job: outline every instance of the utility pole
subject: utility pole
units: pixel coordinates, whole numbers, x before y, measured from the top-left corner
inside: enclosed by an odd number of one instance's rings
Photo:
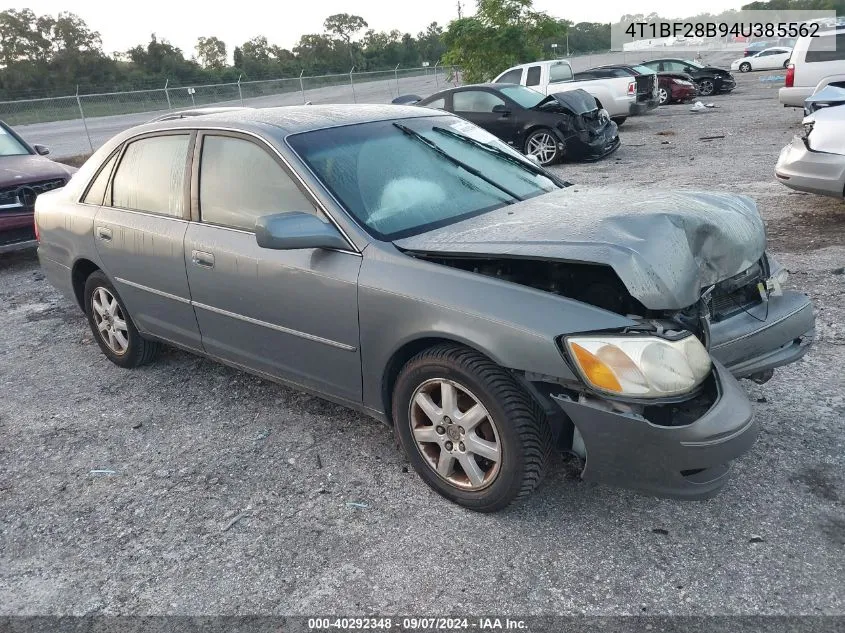
[[[458,19],[461,19],[462,17],[462,6],[460,0],[458,0],[457,3],[457,11]]]

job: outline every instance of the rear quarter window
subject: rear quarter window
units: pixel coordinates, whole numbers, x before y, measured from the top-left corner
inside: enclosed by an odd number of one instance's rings
[[[839,33],[835,35],[835,50],[828,50],[833,48],[830,44],[831,35],[811,38],[809,46],[805,58],[805,62],[810,63],[836,61],[840,61],[845,60],[845,33]]]
[[[496,80],[496,83],[512,83],[517,84],[521,83],[522,67],[517,69],[509,70]]]

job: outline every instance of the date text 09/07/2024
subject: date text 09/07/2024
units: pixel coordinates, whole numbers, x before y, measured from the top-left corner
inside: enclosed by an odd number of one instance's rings
[[[319,618],[309,618],[307,622],[308,630],[316,633],[337,630],[366,630],[389,631],[460,631],[473,630],[481,632],[507,630],[528,632],[528,625],[525,620],[505,617],[476,617],[472,618],[460,617],[321,617]]]
[[[820,23],[801,23],[795,22],[773,23],[769,22],[727,23],[703,22],[633,22],[623,31],[633,39],[646,38],[657,38],[682,37],[686,38],[745,37],[793,38],[810,36],[816,38],[820,28]]]

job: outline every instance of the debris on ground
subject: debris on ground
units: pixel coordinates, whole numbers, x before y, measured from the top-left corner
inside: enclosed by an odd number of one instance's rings
[[[370,507],[367,503],[359,502],[347,502],[346,505],[348,507],[363,509],[366,509]]]
[[[89,471],[89,474],[96,475],[112,475],[116,474],[116,471],[107,469],[94,469]]]
[[[761,536],[757,535],[752,535],[749,539],[749,543],[761,543],[766,541]]]
[[[726,135],[715,135],[713,136],[705,136],[699,137],[699,140],[705,141],[709,141],[717,139],[724,139]]]
[[[252,508],[247,508],[247,509],[239,513],[228,522],[220,531],[226,532],[240,521],[245,518],[251,517],[253,514]]]
[[[673,136],[676,134],[675,131],[671,130],[664,130],[656,133],[656,135],[661,136]]]

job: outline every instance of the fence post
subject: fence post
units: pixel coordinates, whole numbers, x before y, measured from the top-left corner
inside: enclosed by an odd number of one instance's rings
[[[439,59],[435,64],[434,68],[435,88],[439,87],[439,82],[437,72],[437,68],[440,62]]]
[[[169,95],[168,87],[169,79],[166,79],[165,85],[164,89],[169,110],[172,110],[172,107]]]
[[[399,88],[398,69],[400,65],[401,64],[397,64],[394,70],[396,84],[397,94],[397,99],[400,95]]]
[[[355,66],[353,66],[349,73],[350,84],[352,89],[353,97],[353,102],[357,104],[357,97],[355,92],[354,83],[353,79],[352,74],[354,70]]]
[[[299,77],[301,96],[302,94],[303,104],[305,104],[306,103],[304,91],[304,87],[303,80],[304,69],[302,69]]]
[[[241,87],[241,80],[242,74],[239,74],[238,80],[237,83],[239,95],[241,106],[245,105],[244,104]]]
[[[76,98],[81,117],[91,152],[94,152],[93,145],[87,125],[79,94],[79,89],[77,84],[76,94]]]

